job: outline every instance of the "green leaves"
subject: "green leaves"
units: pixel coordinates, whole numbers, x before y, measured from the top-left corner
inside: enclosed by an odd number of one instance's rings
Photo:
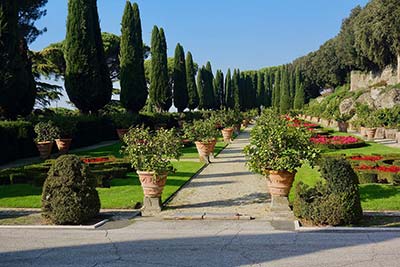
[[[186,123],[183,128],[185,137],[186,138],[194,142],[197,141],[206,143],[214,140],[218,137],[219,133],[220,132],[216,129],[216,125],[214,120],[209,119],[207,120],[196,120],[191,124]]]

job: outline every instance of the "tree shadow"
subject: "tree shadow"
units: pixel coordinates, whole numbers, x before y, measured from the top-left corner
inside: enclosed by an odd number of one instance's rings
[[[34,214],[39,214],[40,212],[41,211],[27,210],[0,210],[0,220],[7,219],[11,219],[28,216]]]
[[[200,179],[207,178],[221,178],[228,177],[239,176],[252,175],[252,173],[248,172],[225,172],[227,173],[223,173],[207,174],[201,174],[198,176]]]
[[[395,196],[399,194],[400,188],[399,186],[394,186],[388,185],[388,187],[382,187],[382,184],[366,184],[361,186],[360,189],[361,193],[360,195],[362,200],[365,201],[372,200],[389,198]]]

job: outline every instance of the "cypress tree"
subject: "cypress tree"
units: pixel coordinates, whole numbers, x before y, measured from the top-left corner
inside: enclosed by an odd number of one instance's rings
[[[83,113],[94,113],[110,102],[112,93],[112,84],[105,59],[98,14],[96,0],[69,0],[68,5],[67,30],[65,45],[66,72],[65,77],[65,87],[71,102]]]
[[[215,98],[214,91],[213,81],[214,79],[211,64],[210,62],[207,62],[206,66],[204,70],[205,94],[205,108],[208,109],[216,109],[216,102],[217,102]]]
[[[197,85],[199,100],[198,108],[202,110],[203,110],[207,109],[206,102],[207,102],[206,97],[205,78],[205,70],[204,66],[199,69],[197,77]]]
[[[265,74],[264,74],[261,72],[259,72],[257,76],[257,107],[265,106],[266,101],[265,86]]]
[[[216,99],[217,105],[216,104],[217,109],[221,109],[224,105],[225,107],[224,96],[224,79],[223,74],[221,70],[217,70],[216,75],[214,79],[214,94]]]
[[[241,109],[240,102],[240,72],[239,68],[237,71],[235,68],[232,78],[232,83],[233,101],[233,106],[235,110],[239,110]]]
[[[195,77],[195,72],[193,60],[192,55],[189,51],[186,57],[186,75],[187,81],[188,101],[188,107],[191,111],[192,110],[198,107],[199,103],[199,97],[196,84]]]
[[[155,25],[152,32],[151,45],[151,72],[150,99],[152,104],[155,105],[157,112],[168,111],[172,104],[172,96],[171,89],[169,85],[168,68],[167,61],[166,48],[166,44],[164,32],[161,27],[159,30]]]
[[[127,1],[122,21],[120,49],[120,68],[121,102],[122,104],[128,111],[136,113],[140,111],[145,105],[148,94],[145,76],[143,50],[143,45],[141,23],[138,5],[134,2],[133,6]]]
[[[35,82],[32,73],[32,69],[27,54],[27,45],[22,33],[18,30],[18,1],[12,0],[4,0],[0,2],[0,92],[0,114],[8,118],[14,118],[18,115],[28,115],[32,110],[35,102],[36,92]]]
[[[290,103],[291,103],[290,99],[290,95],[289,80],[288,71],[286,67],[282,69],[281,84],[280,90],[281,88],[280,103],[280,113],[282,114],[286,114],[290,109]]]
[[[280,84],[281,72],[281,68],[279,68],[275,71],[274,78],[274,84],[272,100],[273,106],[276,111],[279,111],[280,107],[280,88],[281,82]]]
[[[304,86],[302,82],[301,81],[301,76],[299,68],[297,66],[296,71],[296,75],[295,73],[296,79],[295,85],[296,91],[294,101],[294,109],[302,109],[304,105]]]
[[[259,104],[258,106],[257,92],[258,76],[257,72],[255,72],[251,74],[250,79],[250,87],[251,91],[250,97],[249,108],[257,108],[261,106]]]
[[[174,104],[178,111],[179,112],[183,112],[188,106],[188,92],[186,74],[186,67],[184,50],[182,46],[178,43],[175,50],[174,65],[173,77],[174,89],[173,93],[174,97]]]
[[[233,109],[234,107],[234,97],[232,85],[231,75],[231,71],[232,70],[228,69],[225,79],[225,103],[227,108],[229,109]]]

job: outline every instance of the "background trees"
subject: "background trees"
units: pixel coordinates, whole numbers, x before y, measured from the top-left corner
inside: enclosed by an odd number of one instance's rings
[[[177,108],[178,112],[183,112],[188,106],[188,91],[186,73],[186,66],[184,50],[182,46],[178,43],[175,50],[174,66],[173,79],[173,83],[174,89],[173,93],[174,101],[174,106]],[[192,68],[194,66],[188,66]]]
[[[187,81],[188,101],[188,106],[189,110],[192,110],[198,107],[199,103],[199,95],[197,89],[195,78],[196,72],[193,61],[192,54],[189,52],[187,52],[186,61],[186,75]]]
[[[67,33],[65,44],[66,73],[65,78],[65,87],[71,102],[83,113],[95,113],[111,101],[112,86],[107,65],[106,65],[97,9],[96,0],[70,0],[68,4]]]

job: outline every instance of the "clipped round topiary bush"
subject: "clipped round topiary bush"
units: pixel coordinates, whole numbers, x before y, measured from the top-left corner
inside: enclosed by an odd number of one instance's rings
[[[362,211],[358,187],[358,178],[350,164],[347,160],[340,158],[326,158],[321,160],[321,175],[325,182],[319,182],[315,187],[311,188],[300,181],[296,188],[293,206],[294,215],[299,218],[317,225],[346,225],[355,223],[362,218]]]
[[[90,174],[86,165],[82,162],[80,158],[74,155],[64,155],[57,159],[52,166],[49,172],[43,188],[42,199],[42,215],[51,222],[55,224],[81,224],[96,216],[99,212],[100,208],[100,201],[96,187],[97,180]]]

